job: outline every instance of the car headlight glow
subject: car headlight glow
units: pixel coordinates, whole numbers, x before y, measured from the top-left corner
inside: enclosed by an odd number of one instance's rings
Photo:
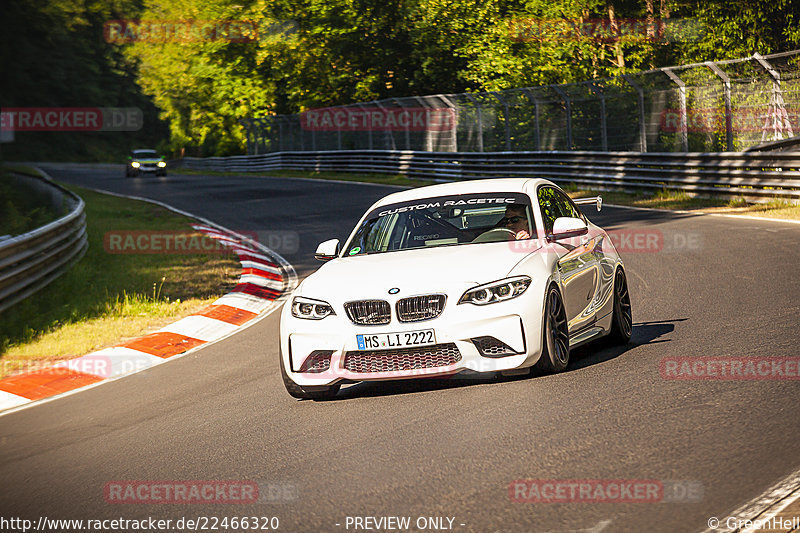
[[[140,163],[137,161],[133,161],[131,164],[132,167],[134,168],[138,168],[140,167]]]
[[[162,168],[166,167],[166,162],[162,161],[159,161],[157,164],[158,167]]]
[[[527,276],[517,276],[489,283],[467,290],[459,301],[459,304],[464,303],[470,303],[478,305],[483,305],[512,299],[524,293],[527,289],[531,282],[531,278]]]
[[[331,305],[323,301],[298,296],[293,298],[292,303],[291,312],[294,317],[303,319],[320,320],[335,313]]]

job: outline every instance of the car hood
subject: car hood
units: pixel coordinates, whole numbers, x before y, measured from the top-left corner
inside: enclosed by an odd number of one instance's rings
[[[361,299],[382,298],[393,299],[387,295],[390,288],[399,288],[396,298],[428,293],[460,294],[471,287],[507,277],[514,266],[529,254],[541,248],[537,240],[525,241],[524,251],[516,242],[487,243],[419,249],[340,258],[331,260],[303,281],[296,293],[307,297],[339,302]]]

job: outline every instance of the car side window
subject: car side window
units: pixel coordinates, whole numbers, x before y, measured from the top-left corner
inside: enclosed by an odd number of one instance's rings
[[[559,203],[561,207],[562,216],[577,218],[584,220],[584,216],[582,212],[578,209],[567,195],[560,191],[556,190],[556,194],[559,199]]]
[[[583,214],[579,211],[565,194],[558,190],[550,186],[541,186],[538,191],[538,199],[544,223],[546,233],[551,233],[556,219],[560,217],[574,217],[584,220]]]
[[[543,219],[545,232],[549,234],[552,232],[554,222],[558,217],[562,216],[560,203],[554,188],[545,186],[539,188],[537,195],[541,212]]]

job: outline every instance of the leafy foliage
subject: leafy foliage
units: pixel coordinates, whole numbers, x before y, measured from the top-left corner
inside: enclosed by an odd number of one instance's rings
[[[593,79],[662,66],[748,56],[798,48],[800,41],[797,6],[795,0],[751,0],[747,2],[670,0],[202,0],[129,0],[112,0],[85,3],[78,0],[8,0],[6,9],[4,45],[19,47],[24,71],[16,70],[12,93],[26,97],[3,99],[4,105],[85,102],[88,94],[92,101],[137,101],[143,90],[161,111],[160,117],[169,124],[170,146],[174,152],[201,155],[242,153],[245,132],[238,121],[242,118],[296,112],[318,107],[393,97],[467,91],[484,91]],[[250,21],[259,28],[251,40],[198,39],[181,42],[139,41],[129,45],[109,44],[97,38],[97,28],[110,18],[138,18],[151,21]],[[632,21],[650,24],[629,32],[622,31]],[[26,28],[9,21],[16,17],[28,23]],[[562,29],[548,34],[548,24]]]

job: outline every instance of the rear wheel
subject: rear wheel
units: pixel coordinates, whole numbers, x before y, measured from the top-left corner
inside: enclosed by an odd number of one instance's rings
[[[293,398],[304,399],[321,400],[330,399],[336,396],[340,388],[339,384],[328,386],[317,386],[304,388],[296,384],[287,374],[285,368],[282,355],[280,355],[280,369],[283,382],[287,391]]]
[[[626,276],[621,267],[615,275],[614,290],[614,298],[613,315],[611,329],[608,339],[610,343],[617,345],[626,344],[630,341],[632,333],[632,311]]]
[[[553,284],[548,290],[545,308],[545,326],[543,334],[543,345],[542,354],[536,366],[541,372],[560,372],[567,368],[569,361],[569,335],[565,310],[559,289]]]

